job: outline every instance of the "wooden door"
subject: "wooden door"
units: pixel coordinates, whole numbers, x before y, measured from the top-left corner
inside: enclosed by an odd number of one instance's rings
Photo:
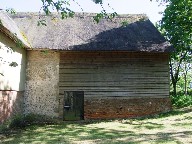
[[[62,119],[67,120],[83,120],[84,118],[84,92],[82,91],[65,91],[64,94],[64,115],[63,113],[64,118]]]

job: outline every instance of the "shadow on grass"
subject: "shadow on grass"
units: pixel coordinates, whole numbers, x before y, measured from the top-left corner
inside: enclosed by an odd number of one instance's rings
[[[16,135],[14,134],[8,137],[1,142],[6,143],[33,143],[66,143],[74,143],[71,141],[79,141],[88,140],[86,141],[92,140],[96,142],[97,141],[110,141],[111,139],[122,138],[126,136],[135,136],[135,133],[131,131],[125,131],[111,130],[107,130],[103,128],[87,128],[86,125],[73,124],[68,123],[68,124],[55,125],[45,126],[44,127],[34,126],[29,127],[28,129]]]
[[[180,126],[185,127],[192,126],[192,122],[188,123],[181,123],[171,124],[174,126]]]
[[[187,120],[192,120],[192,115],[190,116],[185,116],[184,118]]]
[[[68,124],[51,125],[43,126],[33,126],[29,127],[25,130],[17,134],[14,134],[2,140],[2,143],[8,144],[29,143],[44,143],[46,144],[51,143],[55,144],[59,143],[70,144],[74,143],[74,141],[81,143],[105,143],[117,143],[136,144],[149,141],[149,142],[162,143],[166,142],[167,144],[168,142],[181,143],[175,137],[179,135],[180,136],[192,135],[192,131],[186,131],[171,133],[166,133],[159,132],[152,134],[139,133],[135,133],[132,129],[128,130],[119,130],[100,128],[96,126],[94,127],[87,127],[87,124],[66,123]],[[146,123],[143,125],[156,125],[156,123]],[[160,125],[156,127],[161,127],[161,125]],[[150,128],[146,127],[148,128],[146,129],[152,129]]]
[[[182,115],[188,113],[192,112],[192,107],[185,107],[187,108],[178,109],[174,109],[171,111],[164,113],[162,113],[151,116],[139,118],[137,120],[152,119],[164,118],[172,116]],[[192,119],[192,117],[187,117],[190,118]]]
[[[136,126],[134,126],[134,128],[139,129],[143,128],[151,130],[154,129],[162,129],[165,127],[163,126],[165,125],[156,123],[148,122],[143,122],[145,123],[141,122],[143,123],[136,124]]]
[[[7,144],[30,143],[30,144],[37,143],[42,143],[46,144],[50,143],[57,144],[63,144],[84,143],[95,143],[106,144],[108,143],[113,144],[117,143],[126,144],[137,144],[145,142],[154,143],[174,143],[178,144],[183,143],[177,139],[178,137],[186,139],[190,139],[192,132],[190,128],[189,130],[185,127],[190,126],[191,122],[184,124],[177,123],[172,125],[178,127],[178,130],[181,126],[186,128],[175,132],[162,131],[166,127],[163,124],[154,122],[151,119],[149,122],[147,117],[147,121],[139,119],[133,120],[124,120],[126,121],[121,120],[111,121],[112,120],[104,121],[90,121],[68,122],[64,122],[60,124],[39,126],[37,125],[27,127],[25,130],[15,131],[11,134],[7,136],[8,135],[0,135],[0,139],[1,143]],[[192,110],[188,109],[183,109],[181,110],[175,110],[166,114],[159,115],[159,116],[155,118],[162,118],[164,117],[169,118],[169,116],[181,115],[181,119],[192,120],[192,116],[188,115],[183,115],[183,114],[191,112]],[[107,124],[108,122],[113,124],[113,122],[118,122],[119,126],[115,126],[116,123],[107,128],[105,128],[105,123]],[[100,128],[100,123],[102,125]]]
[[[58,143],[71,144],[75,141],[77,141],[80,143],[86,141],[88,144],[89,142],[96,143],[129,143],[136,144],[149,141],[149,142],[162,143],[166,142],[167,144],[168,142],[181,143],[174,137],[179,135],[182,136],[188,135],[192,135],[192,131],[187,131],[171,133],[167,133],[145,134],[137,134],[132,131],[109,130],[106,130],[102,128],[95,128],[87,129],[87,128],[83,126],[79,127],[78,125],[74,125],[72,124],[68,126],[64,125],[56,125],[48,126],[41,128],[37,126],[30,127],[27,131],[23,131],[23,132],[15,136],[12,136],[1,142],[4,143],[14,144],[21,143],[46,143],[44,144],[51,143],[56,144]]]

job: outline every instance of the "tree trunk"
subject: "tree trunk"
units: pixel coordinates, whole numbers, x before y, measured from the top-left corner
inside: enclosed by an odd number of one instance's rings
[[[178,63],[176,67],[175,66],[175,70],[173,68],[171,57],[169,58],[170,72],[172,82],[173,88],[173,96],[176,96],[177,95],[177,91],[176,87],[177,83],[179,80],[179,75],[181,64],[185,58],[187,54],[187,50],[184,54],[182,53],[181,52],[180,60],[178,60]],[[175,72],[173,74],[173,69]]]
[[[173,82],[172,85],[173,83],[173,96],[176,96],[177,95],[177,91],[176,86],[177,83]]]
[[[187,66],[187,63],[185,63],[184,68],[184,94],[187,95],[187,78],[188,70],[189,70]]]
[[[184,94],[187,95],[187,77],[185,73],[184,76]]]

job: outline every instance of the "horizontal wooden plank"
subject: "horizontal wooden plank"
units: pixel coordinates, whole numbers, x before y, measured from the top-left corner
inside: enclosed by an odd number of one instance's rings
[[[143,96],[145,97],[141,96],[129,96],[115,97],[108,96],[104,97],[84,97],[84,100],[95,99],[100,99],[98,100],[105,99],[136,99],[143,98],[141,99],[146,98],[146,99],[151,98],[166,98],[170,96],[163,95],[159,95],[153,96],[155,95],[151,96]]]
[[[140,55],[136,56],[137,55],[133,56],[119,55],[113,56],[107,55],[107,54],[102,56],[98,56],[92,55],[94,56],[88,55],[84,54],[86,55],[66,55],[62,57],[61,56],[61,61],[74,59],[74,60],[78,59],[83,60],[87,59],[86,60],[94,59],[92,60],[100,60],[98,59],[105,60],[115,60],[115,59],[124,61],[125,60],[149,60],[147,61],[152,60],[161,61],[159,60],[165,61],[166,58],[164,58],[160,56],[161,57],[157,56],[146,56],[148,55],[144,56]]]
[[[166,72],[169,68],[168,65],[163,64],[159,65],[138,65],[128,64],[122,65],[124,64],[113,65],[115,64],[107,65],[109,64],[103,65],[87,64],[83,65],[85,64],[68,64],[64,65],[60,65],[60,71],[66,72],[71,70],[72,71],[77,70],[81,71],[86,70],[101,70],[99,71],[103,70],[107,70],[110,71],[114,70],[119,71],[117,70],[121,71],[136,70],[141,70],[145,69],[147,71],[152,71],[156,70],[157,71],[161,71],[166,70]]]
[[[84,95],[84,99],[88,99],[90,98],[93,99],[91,98],[95,99],[93,98],[102,99],[112,99],[116,98],[121,99],[126,99],[141,98],[150,98],[148,97],[153,98],[162,98],[169,97],[169,95],[159,94],[143,94],[145,95],[141,94],[143,95],[130,95],[122,96],[124,95],[120,96],[113,96],[107,95],[103,96],[93,95],[92,96],[88,95]],[[61,95],[58,97],[62,97],[65,95]]]
[[[137,91],[128,91],[114,92],[109,92],[111,91],[106,92],[108,91],[104,92],[100,91],[96,92],[90,91],[83,91],[87,94],[85,95],[93,96],[91,95],[96,96],[122,96],[137,95],[147,95],[152,94],[150,95],[157,94],[168,95],[170,94],[166,91],[155,90],[151,91],[153,90],[143,91],[139,91],[139,90]]]
[[[168,56],[162,55],[161,54],[155,55],[151,55],[135,54],[131,54],[125,55],[127,54],[117,55],[116,54],[114,55],[107,54],[101,55],[93,55],[86,53],[82,54],[80,54],[74,55],[76,54],[71,54],[61,55],[60,61],[60,65],[65,64],[80,64],[78,63],[85,64],[108,64],[113,63],[113,64],[117,63],[118,64],[120,63],[125,64],[123,63],[130,64],[167,64],[168,62]]]
[[[88,82],[86,83],[93,82],[97,83],[102,82],[102,83],[104,82],[108,83],[109,82],[114,82],[118,83],[123,82],[124,84],[137,83],[135,84],[144,83],[162,83],[169,83],[169,79],[168,76],[164,76],[158,77],[157,75],[155,76],[146,75],[145,77],[139,77],[133,76],[133,77],[126,75],[110,75],[112,76],[106,75],[101,75],[103,76],[97,75],[91,75],[88,74],[84,76],[77,75],[71,76],[73,75],[66,76],[68,75],[62,75],[59,77],[59,81],[60,83],[65,82],[74,83],[72,82],[79,83],[83,83]]]
[[[150,96],[148,95],[152,96],[157,95],[162,95],[167,96],[170,94],[166,92],[158,92],[160,93],[152,92],[147,93],[143,92],[136,92],[138,93],[134,92],[92,92],[84,91],[84,95],[90,97],[88,96],[93,97],[105,97],[105,96],[109,97],[113,96],[111,97],[119,97],[126,96],[124,97],[129,96]],[[62,93],[59,94],[62,95]]]
[[[125,63],[144,63],[142,64],[149,63],[149,64],[156,63],[167,63],[167,61],[163,60],[159,61],[161,60],[155,59],[139,58],[135,59],[125,58],[112,58],[114,59],[110,58],[89,58],[85,57],[87,58],[70,58],[62,59],[60,60],[60,64],[71,63],[96,63],[94,64],[101,63],[120,63],[118,62]]]
[[[80,65],[90,65],[105,66],[111,67],[112,66],[132,66],[130,65],[137,66],[158,66],[158,64],[161,65],[166,65],[169,63],[167,62],[162,62],[148,61],[146,62],[142,60],[138,61],[122,61],[124,62],[120,61],[101,61],[103,60],[99,61],[92,61],[94,60],[88,61],[89,60],[82,61],[78,60],[80,61],[70,60],[72,61],[63,61],[65,62],[60,61],[60,65],[62,69],[62,65],[77,65],[75,66]],[[154,65],[155,64],[157,65]]]
[[[60,79],[59,84],[60,86],[65,85],[69,86],[72,85],[81,86],[85,85],[92,86],[90,85],[99,86],[104,86],[102,85],[108,86],[112,85],[117,86],[115,85],[132,86],[141,86],[145,85],[152,86],[150,85],[154,86],[157,85],[159,86],[167,84],[169,84],[169,80],[167,79],[155,79],[157,80],[151,79],[138,79],[140,78],[132,80],[130,79],[123,79],[121,80],[120,78],[121,81],[116,80],[112,78],[111,79],[107,78],[109,79],[104,78],[106,79],[97,79],[99,80],[93,79],[88,79],[80,81],[76,79],[72,80],[64,80],[63,78],[62,82]]]
[[[97,98],[95,97],[99,98],[108,97],[155,97],[159,96],[164,97],[168,97],[169,95],[165,93],[137,93],[133,94],[129,93],[131,94],[122,95],[118,95],[110,94],[112,95],[106,94],[101,95],[97,94],[93,95],[88,95],[88,94],[83,97],[88,97],[86,98],[90,97],[95,98],[93,97]]]
[[[113,82],[81,82],[83,81],[79,82],[61,82],[60,81],[59,86],[64,86],[64,87],[68,86],[79,87],[109,87],[113,86],[118,87],[129,87],[127,86],[132,87],[132,86],[137,87],[141,87],[145,88],[146,86],[146,88],[155,86],[159,86],[160,87],[165,85],[168,84],[168,81],[158,82],[160,81],[141,81],[137,80],[139,81],[127,81],[123,82],[125,81]]]
[[[78,63],[87,64],[94,64],[98,65],[105,64],[112,64],[110,63],[117,64],[115,63],[120,64],[118,63],[124,64],[128,64],[126,65],[133,64],[142,64],[155,65],[153,64],[158,65],[165,64],[165,66],[168,62],[166,59],[166,61],[164,60],[158,61],[154,59],[129,59],[125,58],[121,59],[94,59],[89,58],[88,60],[88,58],[84,59],[81,58],[77,59],[73,58],[69,59],[69,58],[64,60],[60,60],[60,65],[73,64],[80,64]]]
[[[139,74],[141,75],[146,74],[151,75],[156,74],[156,75],[158,74],[163,75],[164,73],[167,74],[168,74],[168,73],[167,69],[160,69],[162,70],[157,69],[153,68],[155,69],[147,69],[149,70],[141,69],[124,69],[126,70],[119,69],[121,70],[115,69],[75,69],[73,70],[69,69],[61,70],[60,69],[59,74],[63,75],[61,74],[107,74],[105,73],[110,74],[117,74],[117,75],[121,74],[125,74],[129,75],[130,74],[135,75]]]
[[[126,81],[135,82],[133,81],[138,82],[142,81],[146,82],[144,81],[152,82],[150,81],[154,82],[163,81],[167,82],[168,81],[168,77],[164,76],[162,77],[158,77],[158,75],[154,76],[151,76],[151,77],[148,75],[147,74],[145,78],[143,77],[141,77],[137,76],[139,77],[133,76],[134,77],[128,76],[120,76],[122,75],[118,76],[116,75],[106,76],[106,78],[103,74],[103,76],[95,75],[89,76],[87,73],[87,77],[85,77],[78,75],[70,76],[72,75],[66,76],[66,75],[58,77],[60,78],[60,82],[114,82],[112,81],[116,82],[121,81],[128,82]]]
[[[84,100],[93,99],[100,99],[98,100],[105,99],[132,99],[139,98],[137,99],[142,98],[165,98],[170,96],[164,95],[157,95],[149,96],[151,95],[147,96],[126,96],[116,97],[112,96],[98,97],[89,97],[85,96],[84,99]],[[63,97],[63,95],[60,95],[60,97]]]
[[[84,64],[72,64],[66,63],[68,64],[61,64],[60,67],[61,71],[63,69],[101,69],[106,68],[104,69],[108,68],[111,69],[109,68],[125,69],[143,68],[155,68],[159,69],[164,68],[169,68],[168,65],[169,64],[161,64],[155,65],[151,64],[151,65],[147,64],[145,65],[143,64],[139,65],[137,63],[137,65],[125,63],[121,64],[123,63],[117,64],[92,64],[88,63]]]
[[[157,71],[151,72],[145,72],[144,70],[142,71],[132,71],[125,73],[117,73],[113,72],[115,73],[109,72],[107,74],[107,71],[102,73],[103,72],[99,73],[98,72],[92,73],[61,73],[60,75],[61,79],[62,77],[66,78],[64,77],[70,77],[79,78],[83,77],[84,78],[89,77],[93,78],[91,77],[114,77],[114,76],[119,78],[122,77],[126,78],[137,77],[157,77],[155,78],[160,77],[166,77],[170,76],[168,75],[169,73],[165,71],[164,72],[160,71],[162,72]]]
[[[98,52],[98,51],[96,52],[61,52],[60,54],[60,58],[63,59],[72,58],[70,57],[76,58],[80,58],[84,57],[91,58],[95,57],[112,58],[120,58],[124,57],[129,58],[144,58],[161,59],[168,59],[168,55],[170,54],[164,53],[152,53],[138,52],[140,53],[134,52],[124,52],[126,51],[118,52],[120,51],[110,52],[104,51]]]
[[[86,91],[85,94],[85,95],[89,95],[98,96],[96,95],[101,96],[122,96],[133,95],[142,94],[146,94],[147,91],[147,94],[167,94],[167,92],[163,91],[159,91],[154,89],[148,90],[144,89],[142,90],[138,90],[132,91],[134,90],[130,91],[132,90],[128,91],[117,91],[119,92],[115,91],[109,92],[110,91],[106,92],[101,91],[99,92],[89,91],[91,92]]]
[[[138,61],[134,60],[136,61],[123,62],[119,61],[120,62],[108,62],[102,61],[98,62],[92,61],[88,61],[86,60],[85,62],[77,61],[71,60],[73,61],[65,61],[65,63],[60,63],[60,69],[63,68],[89,68],[87,69],[92,68],[100,68],[98,67],[103,68],[103,67],[108,68],[115,68],[113,67],[122,68],[120,67],[124,68],[128,67],[129,68],[135,68],[139,67],[137,68],[147,67],[145,68],[150,67],[157,67],[155,68],[160,67],[160,68],[162,67],[166,67],[168,66],[168,62],[157,62],[153,61],[147,62],[146,63],[143,61]]]
[[[100,87],[99,89],[96,87],[60,87],[59,93],[63,93],[65,91],[78,91],[93,92],[125,92],[140,91],[144,89],[144,88],[140,87],[142,88],[134,87],[129,88],[123,87],[125,88],[120,87],[122,88],[114,87],[107,87],[109,88],[104,87]],[[147,91],[152,91],[150,90],[157,91],[164,91],[169,92],[169,88],[161,87],[155,87],[157,88],[153,87],[155,88],[145,88],[146,92]]]
[[[99,87],[99,88],[95,86],[96,87],[85,87],[79,86],[75,87],[71,86],[73,87],[69,86],[60,86],[58,87],[62,90],[74,90],[74,91],[78,90],[93,91],[127,91],[132,90],[130,91],[134,90],[134,91],[142,89],[151,90],[151,89],[162,90],[169,90],[169,87],[168,87],[164,85],[158,86],[160,85],[154,85],[150,87],[146,87],[140,86],[137,87],[133,85],[132,86],[118,87],[114,86],[108,87]]]

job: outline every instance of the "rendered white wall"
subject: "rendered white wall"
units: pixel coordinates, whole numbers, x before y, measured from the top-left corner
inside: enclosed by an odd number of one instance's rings
[[[0,34],[0,90],[8,90],[23,91],[25,88],[25,80],[26,56],[26,50],[23,48],[21,48],[17,47],[15,43],[8,37],[1,33]],[[15,67],[13,67],[9,66],[9,65],[11,62],[15,62],[19,65]]]

